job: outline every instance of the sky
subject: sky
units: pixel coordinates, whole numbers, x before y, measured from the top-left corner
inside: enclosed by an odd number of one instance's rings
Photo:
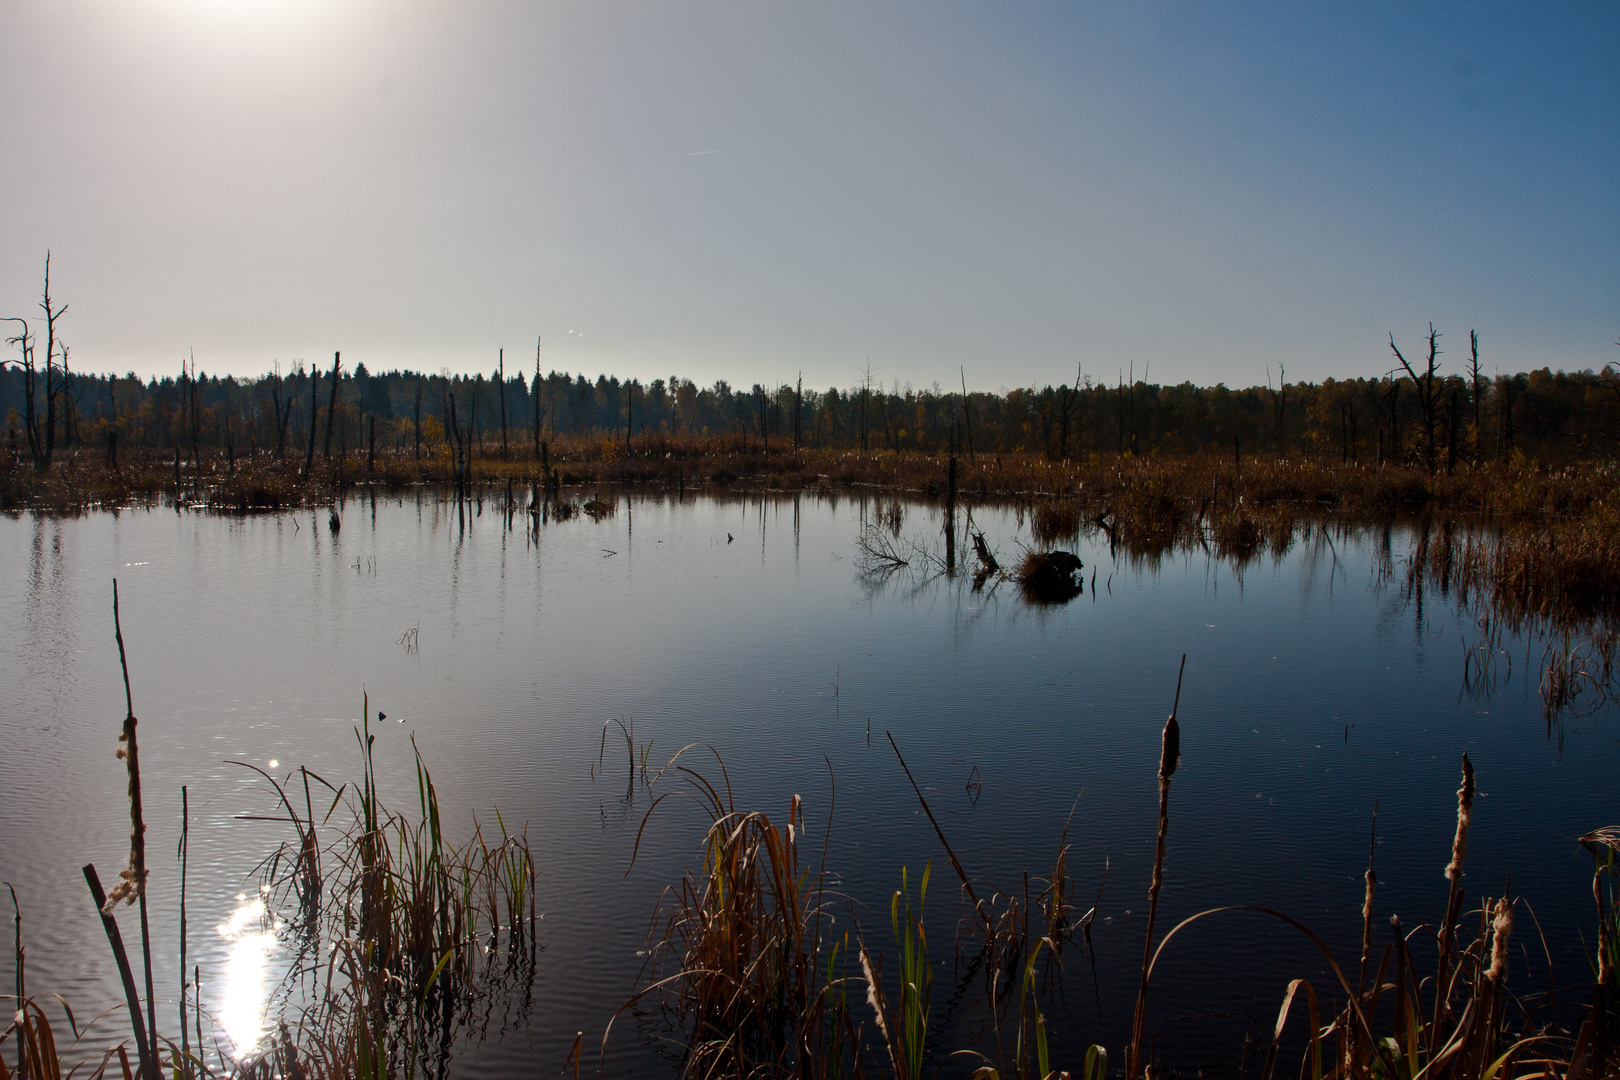
[[[1620,356],[1620,5],[1540,3],[759,2],[417,3],[410,0],[8,0],[0,6],[0,315],[36,316],[46,250],[75,369],[173,375],[190,354],[203,372],[248,375],[300,361],[455,371],[533,370],[538,337],[543,368],[634,377],[849,386],[861,380],[988,389],[1145,373],[1153,382],[1252,384],[1385,374],[1390,332],[1410,357],[1433,320],[1448,368],[1460,371],[1470,328],[1478,330],[1485,370],[1597,368]]]

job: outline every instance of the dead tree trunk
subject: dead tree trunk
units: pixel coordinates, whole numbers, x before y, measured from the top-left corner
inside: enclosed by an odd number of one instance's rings
[[[541,457],[541,441],[543,412],[541,400],[542,380],[540,363],[541,339],[537,336],[535,375],[532,387],[534,398],[535,419],[534,424],[534,436],[535,456],[538,461]]]
[[[306,460],[303,473],[306,478],[312,473],[313,455],[318,429],[318,385],[319,373],[317,368],[312,364],[310,370],[311,392],[311,409],[310,424],[306,449]]]
[[[509,454],[508,445],[508,433],[506,399],[506,384],[504,376],[504,347],[499,350],[499,362],[497,379],[499,387],[502,441],[502,459],[506,460]]]
[[[1425,452],[1428,472],[1433,475],[1436,469],[1436,418],[1439,394],[1436,385],[1436,359],[1439,354],[1437,343],[1438,334],[1430,323],[1428,339],[1429,351],[1426,370],[1421,376],[1405,359],[1390,335],[1390,347],[1409,376],[1418,392],[1425,425]]]
[[[1475,463],[1479,462],[1481,455],[1481,442],[1480,391],[1481,381],[1479,357],[1479,343],[1477,331],[1471,329],[1470,334],[1470,387],[1473,417],[1472,442],[1472,456]]]
[[[332,383],[329,400],[329,406],[323,452],[323,459],[329,461],[340,378],[340,352],[335,352],[331,379]]]

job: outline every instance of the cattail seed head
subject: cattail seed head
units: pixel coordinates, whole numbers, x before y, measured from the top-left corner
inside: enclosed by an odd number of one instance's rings
[[[1177,769],[1180,759],[1180,742],[1179,725],[1173,714],[1167,721],[1163,731],[1161,757],[1159,776],[1161,780],[1168,780]]]
[[[131,714],[126,719],[119,737],[116,757],[125,762],[128,778],[128,793],[131,810],[131,846],[128,864],[120,872],[118,882],[108,894],[102,909],[104,914],[111,914],[119,903],[134,903],[143,893],[147,875],[144,854],[144,838],[145,826],[141,811],[141,796],[136,733],[136,720]]]
[[[1498,984],[1506,974],[1508,955],[1508,942],[1513,926],[1512,904],[1506,896],[1496,901],[1492,924],[1493,936],[1491,965],[1486,974],[1487,979]]]
[[[1476,790],[1474,770],[1465,751],[1462,760],[1462,783],[1457,793],[1458,799],[1457,825],[1451,860],[1445,869],[1446,878],[1455,882],[1462,876],[1462,867],[1467,851],[1467,832],[1471,819],[1472,809]]]

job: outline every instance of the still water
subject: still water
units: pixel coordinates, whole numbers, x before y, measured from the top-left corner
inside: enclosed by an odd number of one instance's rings
[[[926,916],[936,959],[937,1054],[987,1039],[983,1013],[966,1006],[950,944],[962,912],[940,847],[884,735],[891,732],[969,873],[1010,893],[1049,868],[1071,809],[1069,869],[1083,909],[1098,901],[1091,946],[1066,949],[1047,1009],[1059,1062],[1096,1040],[1118,1055],[1128,1036],[1155,835],[1159,742],[1183,652],[1182,765],[1175,777],[1160,929],[1217,904],[1267,904],[1303,920],[1354,959],[1371,818],[1377,808],[1377,919],[1439,920],[1462,752],[1480,775],[1466,882],[1472,902],[1507,885],[1531,903],[1549,944],[1523,936],[1511,978],[1519,992],[1589,979],[1579,934],[1591,939],[1590,864],[1574,837],[1620,820],[1620,728],[1606,711],[1546,726],[1533,674],[1535,644],[1509,638],[1495,694],[1465,694],[1463,658],[1476,628],[1438,596],[1419,606],[1400,586],[1408,527],[1305,528],[1288,550],[1236,568],[1198,549],[1149,560],[1111,554],[1105,535],[1078,540],[1086,591],[1067,605],[1033,606],[1010,584],[982,588],[911,565],[884,577],[863,570],[856,542],[868,520],[930,547],[942,521],[937,507],[857,497],[610,498],[616,513],[528,527],[527,514],[505,515],[500,495],[464,506],[418,494],[347,500],[335,534],[324,510],[240,518],[166,509],[0,518],[0,877],[17,889],[31,992],[63,994],[82,1024],[123,997],[79,867],[92,861],[110,882],[129,851],[123,765],[113,756],[124,705],[110,598],[117,578],[144,772],[159,1028],[177,1024],[181,785],[190,803],[188,966],[200,968],[205,1022],[225,1054],[253,1046],[285,969],[283,911],[259,890],[258,864],[286,835],[270,786],[240,761],[282,777],[302,764],[336,782],[359,775],[355,725],[369,700],[385,801],[415,807],[412,737],[432,770],[455,838],[478,822],[525,826],[540,868],[541,953],[531,999],[458,1044],[457,1071],[516,1076],[560,1070],[579,1031],[593,1057],[608,1021],[633,993],[660,891],[701,858],[702,814],[680,799],[661,804],[630,858],[652,798],[677,782],[628,782],[623,738],[599,761],[604,723],[621,719],[656,764],[693,742],[722,758],[740,806],[785,817],[791,794],[803,795],[808,829],[829,832],[827,868],[871,944],[891,950],[887,902],[902,873],[935,863]],[[1157,1051],[1183,1068],[1236,1066],[1246,1024],[1270,1025],[1288,978],[1323,976],[1306,944],[1250,917],[1230,916],[1188,932],[1158,973],[1151,1011]],[[611,1075],[669,1075],[655,1014],[621,1016],[604,1051]],[[1016,507],[975,506],[972,518],[1007,562],[1031,536]],[[96,1050],[125,1036],[121,1011],[97,1020],[81,1046]]]

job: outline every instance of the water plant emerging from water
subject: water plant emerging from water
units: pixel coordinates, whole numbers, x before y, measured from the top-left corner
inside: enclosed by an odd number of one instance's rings
[[[915,884],[905,866],[888,908],[893,960],[861,931],[856,899],[827,892],[826,837],[815,870],[801,866],[802,802],[793,796],[784,824],[737,806],[722,762],[717,783],[681,761],[685,749],[670,764],[708,816],[701,866],[667,891],[654,926],[644,986],[621,1013],[656,997],[682,1051],[680,1074],[690,1077],[916,1077],[952,1074],[958,1057],[969,1080],[1059,1080],[1073,1075],[1051,1060],[1040,992],[1041,970],[1057,961],[1068,933],[1090,921],[1072,922],[1064,844],[1038,904],[1047,914],[1046,934],[1029,934],[1027,883],[1023,901],[975,882],[956,856],[914,779],[910,782],[960,883],[956,961],[982,973],[995,1028],[989,1044],[939,1059],[928,1037],[937,1017],[925,915],[930,869]],[[1140,985],[1131,1041],[1123,1050],[1125,1080],[1164,1077],[1173,1067],[1153,1052],[1149,986],[1166,950],[1191,924],[1248,913],[1288,926],[1315,947],[1332,976],[1326,988],[1300,978],[1288,982],[1270,1037],[1242,1047],[1244,1070],[1257,1064],[1260,1080],[1272,1080],[1284,1054],[1300,1053],[1299,1074],[1317,1080],[1593,1080],[1620,1076],[1613,1002],[1620,951],[1620,898],[1615,871],[1620,832],[1596,830],[1580,841],[1595,857],[1593,888],[1599,916],[1588,1002],[1572,1011],[1549,994],[1521,998],[1509,990],[1516,924],[1528,911],[1512,893],[1481,896],[1473,908],[1463,883],[1477,788],[1473,766],[1464,755],[1442,918],[1410,928],[1394,915],[1382,945],[1374,921],[1376,878],[1369,849],[1359,963],[1342,963],[1322,937],[1286,913],[1255,906],[1218,907],[1188,915],[1155,941],[1152,921],[1165,873],[1170,781],[1180,763],[1179,695],[1163,734],[1159,766],[1160,812]],[[1073,1073],[1092,1080],[1107,1076],[1110,1054],[1096,1044],[1085,1050]]]
[[[831,814],[817,854],[805,851],[804,805],[793,797],[783,819],[738,806],[722,764],[713,783],[679,754],[666,770],[652,770],[628,723],[622,726],[632,782],[678,778],[707,814],[701,865],[665,894],[641,1001],[661,1003],[678,1037],[688,1075],[1051,1077],[1067,1065],[1092,1080],[1122,1062],[1128,1079],[1168,1074],[1174,1065],[1153,1053],[1154,1013],[1145,1005],[1129,1045],[1081,1050],[1078,1062],[1054,1061],[1043,985],[1090,919],[1077,914],[1064,831],[1048,876],[995,889],[963,867],[896,746],[896,759],[933,827],[959,888],[957,897],[895,860],[899,888],[887,897],[887,932],[862,933],[860,899],[833,892],[825,861]],[[523,836],[446,843],[433,778],[415,754],[418,802],[410,818],[389,810],[378,793],[369,702],[355,733],[361,752],[361,778],[336,786],[303,769],[292,783],[261,773],[276,791],[275,820],[293,828],[261,868],[272,902],[284,909],[302,983],[290,983],[279,999],[285,1018],[255,1056],[214,1066],[201,1051],[176,1046],[147,1024],[165,1071],[202,1075],[346,1077],[442,1072],[454,1048],[498,994],[526,995],[536,973],[534,865]],[[1294,1060],[1316,1080],[1491,1080],[1536,1077],[1575,1080],[1616,1075],[1613,1008],[1620,944],[1614,829],[1596,829],[1580,839],[1593,855],[1597,920],[1591,980],[1579,1008],[1513,992],[1515,958],[1535,919],[1513,894],[1472,896],[1463,878],[1476,807],[1473,766],[1464,759],[1441,916],[1433,926],[1375,923],[1376,876],[1368,859],[1359,962],[1341,962],[1322,939],[1285,913],[1252,907],[1216,908],[1185,918],[1161,937],[1145,934],[1142,985],[1150,988],[1166,952],[1193,922],[1256,915],[1292,929],[1318,948],[1332,977],[1289,982],[1270,1037],[1243,1049],[1243,1061],[1269,1080]],[[929,965],[951,951],[951,923],[959,961],[980,974],[995,1026],[971,1054],[945,1058],[929,1041],[941,1024]],[[62,1072],[52,1021],[22,981],[19,944],[18,1017],[0,1040],[23,1077]],[[1176,866],[1161,842],[1169,825],[1169,783],[1180,762],[1178,702],[1162,736],[1157,773],[1161,798],[1153,893]],[[139,1040],[114,1049],[103,1065],[143,1070]],[[134,994],[130,1022],[151,1016]]]
[[[443,1074],[458,1034],[488,1026],[487,1014],[502,995],[517,994],[519,1012],[527,1011],[538,959],[535,864],[524,832],[510,834],[497,810],[498,840],[488,838],[475,820],[472,837],[457,846],[443,832],[439,797],[430,773],[412,739],[418,801],[414,819],[389,809],[379,796],[368,700],[356,735],[362,755],[362,778],[336,787],[303,768],[304,810],[266,773],[298,839],[284,843],[260,866],[267,893],[296,907],[291,935],[295,956],[279,998],[297,1018],[281,1022],[279,1034],[263,1054],[245,1061],[244,1070],[300,1068],[309,1077]],[[331,799],[318,827],[328,827],[341,806],[349,819],[326,844],[320,843],[310,780]]]
[[[308,769],[298,769],[303,807],[271,773],[250,765],[274,790],[281,815],[268,819],[292,825],[296,839],[281,843],[260,865],[262,896],[296,913],[282,925],[295,953],[286,979],[271,1003],[282,1010],[272,1035],[250,1034],[229,1059],[221,1049],[210,1064],[204,1035],[202,989],[195,983],[195,1047],[182,997],[178,1037],[166,1036],[156,1019],[146,888],[149,872],[146,860],[136,722],[124,663],[127,714],[118,742],[118,755],[127,764],[132,825],[130,861],[112,894],[103,895],[93,866],[84,868],[123,982],[134,1047],[123,1041],[103,1052],[91,1075],[100,1076],[114,1060],[126,1078],[284,1077],[311,1080],[445,1073],[453,1045],[502,994],[522,994],[517,1009],[527,1011],[538,957],[535,865],[525,833],[509,834],[497,810],[500,841],[491,843],[475,821],[472,839],[456,846],[443,833],[438,793],[413,739],[419,814],[413,820],[386,807],[377,783],[368,699],[355,733],[361,752],[361,779],[334,786]],[[16,1051],[14,1072],[0,1056],[0,1080],[60,1078],[66,1057],[85,1065],[85,1035],[66,1002],[61,1003],[74,1039],[60,1046],[50,1019],[26,984],[21,909],[16,914],[14,1018],[0,1036],[0,1055],[9,1041]],[[145,1009],[114,912],[121,903],[140,904],[140,955],[144,962]],[[184,936],[184,882],[182,877],[180,924]],[[124,638],[116,627],[121,663]]]

